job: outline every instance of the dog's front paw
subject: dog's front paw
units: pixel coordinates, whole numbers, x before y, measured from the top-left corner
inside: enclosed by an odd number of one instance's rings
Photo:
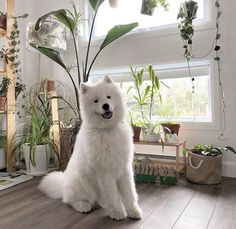
[[[80,201],[76,201],[72,203],[71,202],[72,207],[77,211],[82,212],[80,213],[85,213],[90,212],[92,208],[91,204],[87,201],[83,201],[79,200]]]
[[[128,218],[129,217],[135,219],[140,219],[142,217],[142,213],[141,209],[137,206],[129,209],[127,209]]]
[[[126,216],[126,215],[123,209],[109,209],[108,211],[108,215],[111,219],[118,220],[123,220]]]

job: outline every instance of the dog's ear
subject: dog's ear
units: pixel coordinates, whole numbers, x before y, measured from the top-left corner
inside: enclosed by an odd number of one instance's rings
[[[80,85],[80,90],[81,94],[86,94],[89,88],[89,86],[82,82]]]
[[[111,76],[110,78],[107,74],[104,78],[104,82],[108,83],[110,83],[108,84],[113,83],[113,80],[111,78]]]

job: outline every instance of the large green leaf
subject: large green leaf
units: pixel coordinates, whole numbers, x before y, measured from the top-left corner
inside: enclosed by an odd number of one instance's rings
[[[100,50],[101,50],[109,44],[120,37],[126,34],[138,26],[138,23],[136,22],[134,23],[122,25],[117,25],[110,29],[103,42],[100,48]]]
[[[58,64],[66,70],[67,70],[67,69],[64,63],[63,62],[59,52],[55,50],[49,48],[38,46],[34,44],[30,43],[30,45],[41,53],[45,55]]]
[[[67,15],[67,11],[64,9],[59,9],[61,10],[53,11],[52,11],[40,17],[37,21],[35,27],[36,32],[45,21],[48,17],[53,16],[60,22],[70,29],[70,30],[74,30],[76,25],[76,24],[73,20],[73,19],[68,16]]]
[[[94,11],[96,11],[97,10],[99,6],[104,0],[89,0],[90,4]]]

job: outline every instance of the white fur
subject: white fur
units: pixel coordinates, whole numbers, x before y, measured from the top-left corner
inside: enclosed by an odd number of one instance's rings
[[[80,106],[83,122],[76,140],[74,151],[66,169],[64,173],[58,172],[54,172],[46,176],[38,187],[52,198],[62,198],[63,202],[71,204],[78,212],[89,212],[96,202],[106,209],[107,213],[112,219],[123,220],[126,216],[137,219],[141,217],[141,212],[137,202],[137,195],[134,182],[132,166],[133,154],[132,132],[130,128],[124,120],[125,112],[125,103],[119,87],[116,86],[107,75],[102,81],[95,85],[81,84],[80,97]],[[109,104],[109,111],[113,112],[111,119],[104,119],[101,115],[104,113],[103,104]],[[93,102],[98,99],[98,102]]]

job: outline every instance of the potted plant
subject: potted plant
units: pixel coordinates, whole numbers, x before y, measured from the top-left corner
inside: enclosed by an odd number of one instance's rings
[[[7,99],[6,97],[9,85],[10,85],[11,81],[9,78],[5,77],[4,78],[3,76],[2,81],[0,85],[0,111],[5,111],[6,99]]]
[[[1,10],[0,12],[0,30],[4,30],[5,32],[6,28],[7,20],[7,16],[5,12],[4,14]]]
[[[132,93],[133,105],[130,109],[131,109],[133,113],[137,113],[137,115],[143,127],[144,140],[149,141],[160,141],[160,124],[159,120],[153,120],[153,116],[155,105],[157,102],[161,103],[160,84],[161,83],[158,76],[156,74],[152,65],[149,65],[147,69],[143,68],[139,71],[137,73],[131,65],[130,68],[132,78],[133,76],[134,84],[128,89],[127,93],[130,94]],[[148,81],[144,80],[144,74],[148,74]]]
[[[22,149],[24,155],[26,167],[26,173],[35,176],[42,175],[48,172],[48,166],[51,155],[52,149],[58,156],[56,147],[51,138],[50,128],[53,124],[51,114],[50,99],[47,94],[42,95],[38,94],[34,96],[36,97],[31,99],[27,103],[27,104],[22,106],[24,110],[25,114],[25,119],[23,123],[24,127],[22,133],[18,134],[17,137],[16,147],[14,148],[13,153],[17,151]]]
[[[0,51],[0,72],[5,72],[6,70],[7,56],[5,47],[4,49],[3,47]]]
[[[156,7],[158,7],[158,5],[159,5],[165,9],[166,10],[168,10],[168,6],[169,4],[167,0],[142,0],[141,13],[142,14],[143,14],[147,15],[152,16]]]
[[[190,181],[201,184],[216,184],[221,182],[222,161],[223,157],[223,152],[228,151],[230,151],[236,154],[236,152],[233,148],[229,146],[225,147],[216,147],[211,144],[212,145],[195,144],[197,145],[194,145],[193,149],[185,149],[184,151],[185,155],[187,152],[187,157],[186,178]]]
[[[90,49],[93,36],[94,25],[96,20],[97,13],[104,1],[102,0],[90,0],[89,3],[94,13],[92,17],[90,31],[89,29],[88,40],[86,50],[85,58],[82,60],[78,54],[78,50],[76,36],[76,31],[81,19],[81,14],[76,8],[73,3],[73,10],[71,11],[63,9],[52,11],[40,17],[37,21],[35,27],[35,31],[38,31],[45,21],[47,21],[49,17],[51,21],[52,19],[64,25],[69,31],[72,37],[72,43],[74,48],[74,52],[76,64],[75,68],[77,73],[76,79],[72,76],[71,71],[72,68],[67,66],[63,60],[62,56],[57,50],[50,48],[39,46],[33,43],[30,43],[31,46],[44,55],[48,57],[53,61],[59,65],[64,69],[72,84],[74,91],[74,95],[76,107],[75,109],[70,106],[75,114],[75,117],[77,120],[73,126],[73,132],[72,136],[76,135],[81,124],[80,110],[79,105],[79,87],[81,82],[87,82],[89,78],[92,67],[102,50],[114,41],[128,33],[132,30],[138,26],[138,23],[134,23],[123,25],[117,25],[111,28],[108,32],[104,40],[94,56],[92,58],[90,54]],[[73,145],[74,141],[69,144]],[[75,137],[70,138],[75,140]],[[65,99],[61,97],[59,99]]]

